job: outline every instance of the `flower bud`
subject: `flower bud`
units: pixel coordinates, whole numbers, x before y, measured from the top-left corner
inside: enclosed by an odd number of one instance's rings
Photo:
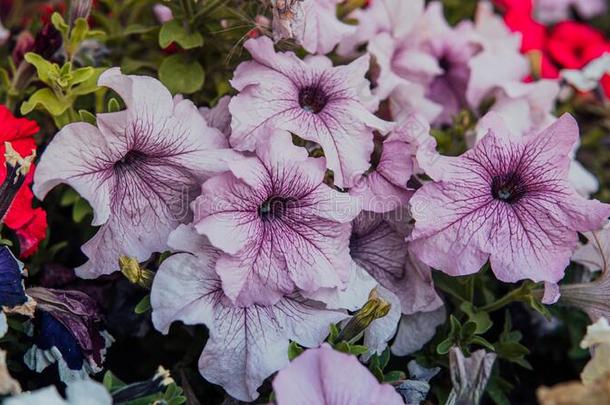
[[[153,272],[140,266],[140,265],[136,259],[131,257],[125,256],[121,256],[119,259],[119,264],[120,270],[131,283],[136,284],[146,289],[150,289],[152,285],[152,281],[154,276]]]
[[[30,171],[32,163],[36,155],[35,149],[31,155],[24,158],[20,156],[18,152],[15,151],[10,142],[5,142],[5,152],[6,176],[4,180],[0,185],[0,219],[3,219],[8,211],[17,193],[25,181],[26,176]]]
[[[357,337],[361,333],[376,319],[382,318],[388,314],[391,308],[391,304],[380,297],[379,296],[376,289],[373,289],[369,295],[369,299],[360,310],[358,310],[345,326],[342,330],[338,337],[338,341],[349,341]]]
[[[17,66],[24,60],[24,55],[32,50],[34,45],[34,38],[29,31],[22,31],[18,36],[16,40],[16,44],[13,50],[11,55],[15,66]]]

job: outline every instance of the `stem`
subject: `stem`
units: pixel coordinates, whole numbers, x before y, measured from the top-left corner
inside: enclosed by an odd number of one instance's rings
[[[479,310],[487,312],[492,312],[498,310],[511,303],[518,300],[522,297],[522,288],[520,287],[508,293],[499,299],[492,303],[479,308]]]
[[[192,5],[191,0],[181,0],[181,5],[187,16],[189,21],[189,25],[193,18],[194,14],[193,8]]]

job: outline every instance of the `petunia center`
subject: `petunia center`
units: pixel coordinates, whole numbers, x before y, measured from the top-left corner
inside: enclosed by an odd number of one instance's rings
[[[147,157],[147,155],[139,151],[135,150],[130,150],[119,160],[115,164],[115,168],[121,169],[135,165],[145,161]]]
[[[438,62],[441,69],[446,73],[451,69],[452,65],[452,64],[447,55],[445,55],[441,57]]]
[[[276,219],[282,217],[293,200],[294,199],[287,197],[274,196],[269,198],[261,204],[258,208],[258,214],[261,219],[266,220]]]
[[[493,177],[491,187],[491,193],[494,199],[502,201],[511,204],[518,202],[527,192],[527,187],[520,175],[511,171],[510,173]]]
[[[299,92],[299,104],[303,110],[307,111],[314,114],[317,114],[322,111],[328,102],[328,96],[322,87],[314,85],[302,88]]]

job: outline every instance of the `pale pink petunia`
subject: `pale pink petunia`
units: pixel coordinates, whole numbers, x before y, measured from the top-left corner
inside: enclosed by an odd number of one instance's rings
[[[410,200],[412,214],[416,222],[411,238],[411,249],[420,260],[433,267],[455,276],[476,273],[488,259],[496,276],[500,281],[513,282],[523,279],[556,282],[562,278],[578,240],[577,233],[599,229],[610,214],[610,206],[578,195],[567,181],[571,150],[578,139],[578,128],[575,120],[569,115],[564,115],[551,126],[535,135],[521,138],[510,134],[501,117],[497,116],[487,135],[470,150],[458,157],[447,157],[431,154],[426,148],[422,148],[420,163],[434,182],[425,184]]]
[[[157,80],[149,77],[123,75],[118,68],[111,68],[100,76],[99,85],[111,88],[121,96],[127,108],[122,111],[97,115],[97,127],[83,122],[68,124],[55,136],[41,157],[35,176],[33,190],[40,200],[56,185],[64,183],[72,187],[92,205],[94,216],[92,224],[100,227],[94,237],[81,248],[90,260],[75,271],[80,277],[92,278],[118,270],[118,257],[124,254],[142,261],[148,259],[151,253],[166,250],[167,235],[180,223],[190,220],[189,202],[196,196],[200,183],[212,174],[228,169],[227,162],[236,158],[238,154],[228,149],[227,139],[217,130],[209,127],[190,100],[174,101],[168,90]]]
[[[340,21],[337,17],[337,5],[344,0],[272,0],[273,12],[273,35],[276,42],[282,39],[293,38],[307,51],[314,54],[326,54],[332,51],[343,38],[350,37],[356,33],[356,27]]]
[[[369,56],[359,58],[348,65],[333,67],[330,60],[321,56],[310,58],[306,61],[301,60],[293,52],[276,53],[270,39],[263,37],[247,41],[245,45],[254,60],[239,64],[230,83],[240,92],[230,101],[229,108],[233,117],[231,143],[234,148],[241,150],[254,150],[257,139],[266,134],[268,127],[286,130],[303,138],[318,143],[323,149],[329,169],[333,170],[335,184],[341,187],[350,186],[359,174],[364,173],[369,167],[369,159],[373,149],[373,129],[386,133],[392,128],[392,124],[376,117],[369,111],[376,108],[377,101],[371,94],[365,75],[369,67]]]
[[[266,139],[262,139],[257,148],[257,155],[230,164],[230,171],[212,178],[203,184],[201,195],[194,203],[196,230],[208,237],[213,245],[225,252],[219,260],[216,268],[227,295],[241,305],[274,303],[282,296],[297,289],[312,292],[320,288],[342,287],[350,277],[351,261],[349,254],[350,221],[357,213],[357,201],[345,193],[340,193],[324,183],[325,163],[324,158],[309,158],[305,149],[293,145],[290,135],[283,131],[269,132]]]
[[[229,104],[231,100],[231,96],[222,96],[213,107],[200,107],[199,110],[200,114],[204,117],[209,126],[217,129],[222,133],[229,138],[231,134],[231,115],[229,111]]]
[[[403,400],[390,384],[380,384],[374,376],[354,356],[334,351],[329,345],[325,344],[319,348],[307,350],[299,356],[277,374],[273,382],[277,405],[374,405],[378,404],[391,405],[403,405]]]
[[[152,319],[156,328],[166,334],[172,321],[181,321],[187,324],[205,324],[209,330],[209,337],[199,361],[199,369],[203,377],[212,383],[221,385],[231,396],[242,401],[253,401],[259,396],[257,390],[266,378],[289,363],[288,347],[290,340],[306,347],[315,347],[322,343],[329,332],[331,323],[339,322],[348,316],[344,312],[324,309],[320,304],[305,299],[298,295],[284,296],[272,306],[253,305],[248,307],[235,306],[223,293],[220,281],[214,270],[216,261],[223,253],[213,247],[204,236],[197,234],[192,225],[181,225],[170,235],[169,244],[172,249],[179,252],[164,261],[154,279],[151,295]]]
[[[357,21],[357,29],[353,34],[342,39],[337,49],[337,53],[343,56],[350,56],[355,53],[358,47],[370,41],[379,33],[387,33],[396,38],[402,38],[415,29],[426,25],[418,24],[424,11],[424,0],[412,0],[408,1],[400,0],[376,0],[369,1],[366,7],[356,9],[348,15],[348,19]]]
[[[379,72],[375,80],[374,94],[381,99],[388,97],[398,110],[402,107],[412,109],[428,117],[436,124],[451,123],[452,118],[462,109],[470,109],[477,112],[480,105],[493,89],[508,81],[521,80],[529,71],[527,60],[519,53],[520,37],[510,32],[499,17],[494,15],[484,3],[479,5],[475,23],[466,20],[455,27],[450,27],[445,19],[441,2],[431,2],[411,30],[407,30],[402,36],[397,36],[388,31],[380,32],[369,41],[368,50],[378,64]],[[420,102],[414,106],[414,99],[405,97],[397,98],[395,93],[402,87],[423,86],[428,104]],[[439,116],[432,116],[434,104],[443,109]]]

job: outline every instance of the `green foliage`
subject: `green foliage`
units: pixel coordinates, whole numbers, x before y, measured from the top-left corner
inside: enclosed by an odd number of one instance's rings
[[[290,361],[294,360],[297,357],[302,353],[303,353],[304,349],[295,342],[291,341],[289,345],[288,352],[288,356]]]
[[[159,32],[159,44],[163,49],[174,43],[176,43],[184,49],[190,49],[203,46],[204,38],[199,32],[189,30],[189,28],[184,26],[181,22],[176,19],[174,19],[164,23]]]
[[[168,88],[174,94],[180,93],[185,94],[190,94],[199,90],[204,85],[205,73],[203,67],[199,62],[191,59],[188,56],[180,54],[176,54],[167,58],[163,61],[159,70],[159,78]]]
[[[152,309],[150,299],[150,294],[148,294],[143,298],[141,299],[139,303],[135,306],[134,311],[137,314],[142,314],[147,312],[151,310]]]

